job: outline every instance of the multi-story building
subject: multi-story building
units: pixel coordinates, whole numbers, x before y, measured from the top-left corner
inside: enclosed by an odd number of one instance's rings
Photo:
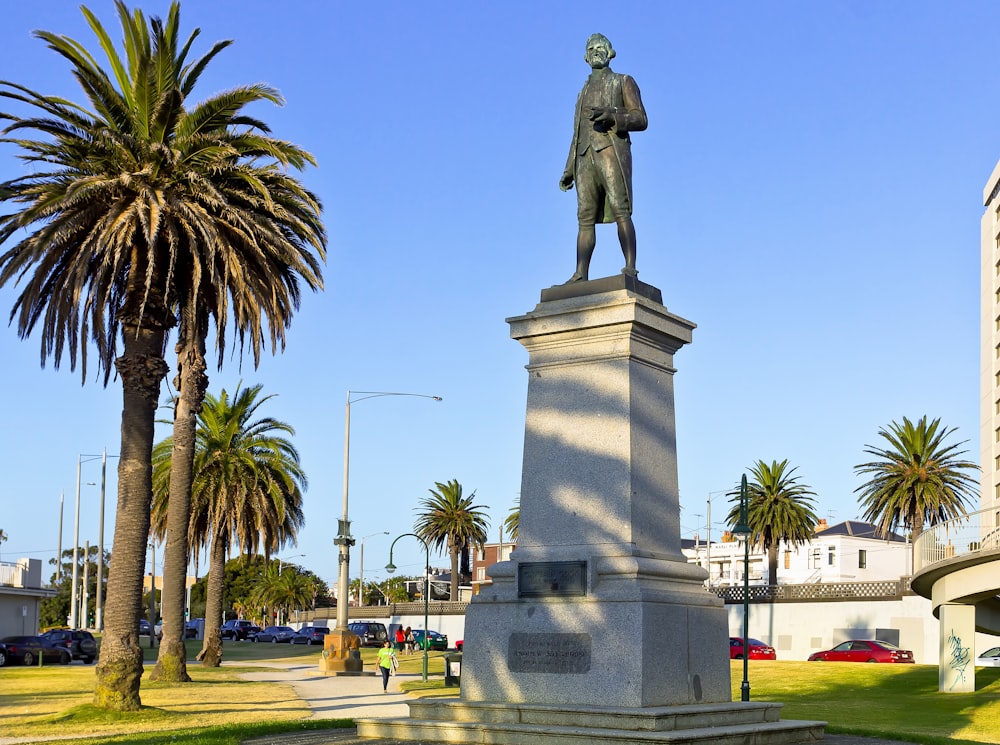
[[[980,426],[981,510],[992,510],[994,516],[993,525],[1000,525],[1000,162],[998,162],[984,188],[984,212],[981,222],[981,329]]]
[[[509,560],[511,553],[517,545],[511,542],[501,542],[499,543],[488,543],[484,545],[483,550],[474,552],[472,564],[472,595],[478,594],[482,585],[490,585],[492,581],[487,574],[488,567],[497,562]]]
[[[909,574],[909,547],[902,536],[894,534],[887,537],[880,534],[874,525],[857,521],[847,521],[831,526],[821,519],[813,538],[807,543],[798,545],[780,544],[778,552],[777,584],[837,583],[894,580]],[[691,562],[709,570],[711,587],[742,584],[743,578],[744,547],[727,532],[722,540],[709,545],[684,543],[682,550]],[[750,546],[749,567],[749,584],[768,584],[768,556],[760,547]]]

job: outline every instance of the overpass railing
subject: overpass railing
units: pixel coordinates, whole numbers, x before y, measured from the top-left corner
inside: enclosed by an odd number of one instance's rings
[[[941,561],[988,550],[1000,549],[1000,511],[990,508],[937,524],[924,530],[914,542],[914,574],[930,565]]]

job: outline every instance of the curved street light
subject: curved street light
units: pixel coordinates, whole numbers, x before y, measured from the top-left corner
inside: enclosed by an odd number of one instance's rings
[[[407,533],[399,536],[394,540],[390,547],[389,563],[385,567],[387,572],[391,574],[394,573],[397,567],[393,564],[392,557],[393,549],[397,541],[401,538],[411,536],[417,539],[425,548],[425,581],[423,594],[424,596],[424,631],[423,642],[422,679],[425,683],[428,679],[428,658],[429,636],[428,620],[429,586],[429,547],[426,541],[419,536],[413,533]]]
[[[739,519],[732,532],[744,547],[744,566],[743,577],[744,581],[743,602],[743,678],[741,688],[741,701],[750,702],[750,687],[748,677],[749,641],[748,639],[749,585],[748,569],[749,565],[749,548],[751,529],[748,523],[748,491],[746,475],[743,473],[740,489],[740,500]]]
[[[345,418],[343,489],[342,517],[338,522],[338,534],[333,543],[339,547],[337,594],[337,628],[342,631],[347,629],[348,615],[350,547],[354,545],[355,540],[350,534],[350,526],[348,509],[349,481],[350,425],[351,404],[372,398],[394,396],[403,396],[429,398],[435,401],[443,401],[442,397],[432,395],[402,392],[358,391],[349,390],[347,394]]]

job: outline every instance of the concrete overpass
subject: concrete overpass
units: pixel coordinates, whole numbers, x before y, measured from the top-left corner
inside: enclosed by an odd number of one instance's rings
[[[914,543],[914,572],[911,583],[913,591],[932,601],[932,610],[940,625],[939,691],[969,692],[975,690],[975,631],[1000,635],[1000,513],[993,510],[984,510],[961,518],[940,523],[921,533]]]

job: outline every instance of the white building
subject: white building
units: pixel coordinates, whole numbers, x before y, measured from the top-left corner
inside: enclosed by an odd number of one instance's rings
[[[795,546],[782,543],[778,552],[777,584],[801,584],[896,580],[910,573],[908,545],[901,536],[880,537],[874,525],[856,521],[846,521],[829,527],[822,519],[811,542]],[[711,586],[739,585],[743,583],[744,546],[727,533],[719,543],[689,545],[687,541],[682,549],[689,561],[709,570]],[[751,545],[749,561],[749,584],[769,584],[767,554],[758,546]]]

